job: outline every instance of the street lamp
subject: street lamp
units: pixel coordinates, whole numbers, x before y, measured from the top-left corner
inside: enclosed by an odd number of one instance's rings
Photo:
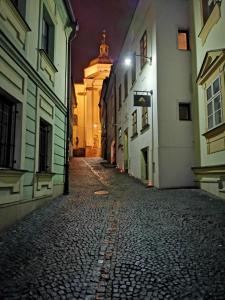
[[[138,54],[133,54],[137,57],[140,57],[146,59],[151,66],[152,63],[152,57],[150,57]],[[131,66],[132,64],[132,58],[129,56],[124,59],[124,64],[127,66]]]

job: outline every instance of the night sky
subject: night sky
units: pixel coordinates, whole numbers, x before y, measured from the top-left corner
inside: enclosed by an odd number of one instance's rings
[[[83,69],[88,66],[90,60],[98,56],[99,52],[99,45],[101,41],[101,32],[105,29],[107,34],[106,41],[110,47],[110,57],[115,60],[120,50],[133,14],[138,1],[139,0],[70,0],[73,8],[75,16],[78,20],[80,28],[77,37],[74,39],[72,47],[72,74],[74,82],[82,82],[83,76]]]

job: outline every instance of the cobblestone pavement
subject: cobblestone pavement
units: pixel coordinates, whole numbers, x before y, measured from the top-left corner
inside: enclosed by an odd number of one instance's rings
[[[191,299],[225,299],[225,202],[199,190],[164,190],[148,189],[139,182],[125,174],[121,174],[115,169],[104,168],[98,159],[73,159],[71,169],[71,194],[66,197],[60,197],[47,206],[35,211],[0,235],[0,299],[107,299]],[[100,190],[107,190],[109,195],[97,195],[93,193]]]

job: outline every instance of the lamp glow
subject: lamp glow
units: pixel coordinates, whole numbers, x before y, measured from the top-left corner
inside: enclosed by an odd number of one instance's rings
[[[132,64],[132,62],[131,57],[130,59],[129,57],[125,59],[124,62],[126,66],[131,66]]]

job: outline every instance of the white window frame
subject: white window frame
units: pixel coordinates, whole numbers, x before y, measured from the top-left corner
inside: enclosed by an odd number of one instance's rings
[[[206,89],[206,93],[207,109],[207,124],[208,130],[210,130],[222,124],[223,120],[222,101],[221,79],[221,77],[219,76],[217,76],[212,82]],[[219,89],[218,91],[214,93],[213,88],[214,83],[215,83],[218,79],[219,81]],[[219,111],[220,113],[220,117],[221,121],[217,123],[216,119],[216,115]],[[215,101],[219,96],[219,108],[215,108]],[[210,91],[211,95],[209,97],[208,91]],[[210,119],[212,120],[212,125],[210,120]],[[209,108],[211,106],[210,110],[209,112]]]

